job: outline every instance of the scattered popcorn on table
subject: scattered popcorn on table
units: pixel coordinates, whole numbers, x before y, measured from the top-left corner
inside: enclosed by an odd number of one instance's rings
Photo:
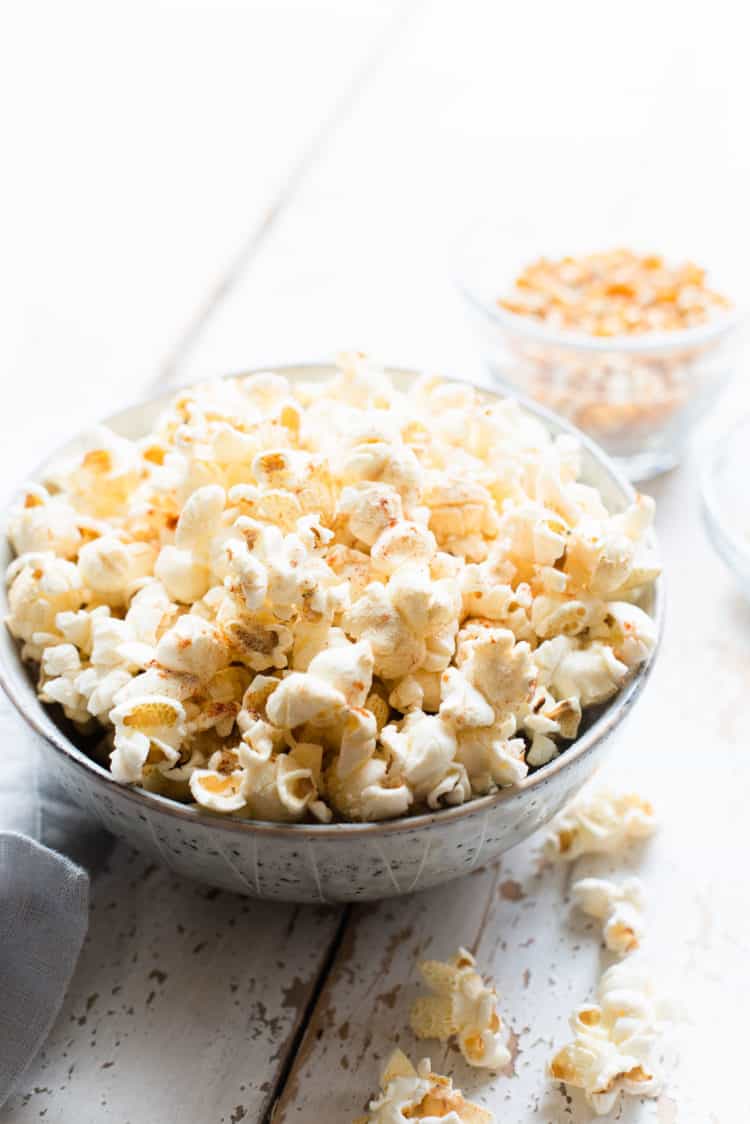
[[[642,912],[644,900],[644,887],[639,878],[629,878],[618,884],[610,880],[591,877],[578,880],[571,887],[574,901],[586,914],[604,922],[603,929],[604,942],[608,949],[621,955],[629,953],[638,948],[644,931],[644,921]]]
[[[402,1124],[409,1121],[413,1124],[434,1124],[438,1119],[445,1124],[494,1124],[495,1117],[492,1112],[466,1100],[458,1089],[453,1089],[451,1079],[431,1072],[429,1059],[422,1060],[416,1070],[401,1050],[395,1049],[381,1078],[382,1094],[370,1102],[367,1114],[357,1119],[353,1124]]]
[[[621,1092],[639,1096],[655,1096],[659,1091],[659,1081],[655,1073],[652,1058],[664,1018],[653,984],[637,956],[631,956],[606,971],[599,982],[598,1004],[579,1007],[570,1020],[575,1040],[555,1054],[548,1066],[548,1077],[585,1091],[588,1102],[597,1114],[604,1115],[612,1110]]]
[[[636,793],[617,793],[606,787],[585,789],[564,808],[550,823],[544,839],[544,856],[551,860],[573,861],[586,853],[613,853],[631,842],[649,837],[656,831],[657,823],[652,805]]]
[[[510,1060],[511,1056],[502,1038],[502,1023],[496,1009],[497,995],[494,989],[486,986],[476,968],[476,961],[469,952],[462,948],[448,962],[424,961],[418,967],[432,994],[417,999],[412,1006],[410,1017],[411,1028],[418,1039],[435,1038],[443,1042],[455,1036],[462,1054],[469,1065],[497,1070],[503,1068]]]
[[[18,556],[9,568],[9,627],[27,660],[39,665],[38,692],[88,736],[102,730],[114,777],[221,814],[285,821],[380,820],[458,804],[516,783],[557,756],[576,737],[585,709],[610,699],[655,647],[655,625],[638,603],[659,571],[649,540],[653,502],[641,496],[624,512],[609,514],[597,490],[579,481],[579,448],[570,436],[554,437],[515,403],[486,397],[470,386],[424,377],[403,393],[359,355],[348,355],[328,381],[290,381],[278,374],[248,376],[185,389],[175,397],[150,434],[134,442],[99,428],[81,453],[28,488],[10,518],[9,537]]]

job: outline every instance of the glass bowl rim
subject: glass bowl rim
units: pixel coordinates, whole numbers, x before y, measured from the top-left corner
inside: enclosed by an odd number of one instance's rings
[[[527,337],[531,342],[535,341],[570,351],[615,352],[643,355],[681,350],[707,344],[738,329],[747,320],[747,310],[734,303],[725,311],[712,317],[704,323],[680,330],[656,331],[628,335],[624,334],[601,337],[582,332],[556,329],[534,319],[490,303],[479,295],[475,287],[466,277],[463,271],[457,271],[454,278],[456,286],[463,297],[472,308],[507,333]]]

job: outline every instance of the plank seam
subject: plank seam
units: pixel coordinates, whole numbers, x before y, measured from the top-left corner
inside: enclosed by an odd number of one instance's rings
[[[301,1046],[309,1028],[311,1019],[334,967],[351,919],[353,910],[352,905],[346,905],[343,910],[340,920],[304,1009],[300,1017],[290,1045],[279,1071],[274,1091],[267,1109],[259,1124],[273,1124],[279,1103],[289,1080]]]

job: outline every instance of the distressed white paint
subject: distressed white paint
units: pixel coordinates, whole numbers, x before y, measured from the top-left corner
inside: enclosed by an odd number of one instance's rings
[[[220,306],[182,369],[187,378],[265,361],[324,357],[341,346],[365,346],[387,360],[477,374],[477,353],[447,275],[450,244],[476,211],[492,211],[513,253],[531,240],[643,240],[725,266],[745,255],[738,241],[750,192],[750,153],[737,143],[750,90],[742,34],[726,1],[706,9],[636,3],[617,19],[601,4],[460,5],[442,1],[421,10],[242,281]],[[149,28],[156,43],[136,102],[135,123],[149,135],[142,149],[126,128],[129,119],[104,80],[103,113],[118,125],[104,140],[108,166],[97,181],[123,223],[110,230],[101,201],[90,226],[70,168],[50,211],[38,194],[16,200],[21,232],[10,256],[26,293],[23,348],[13,351],[13,458],[36,459],[40,442],[81,413],[66,389],[74,380],[92,417],[137,388],[121,384],[126,373],[152,374],[250,226],[270,182],[283,175],[302,136],[340,86],[337,66],[370,43],[381,25],[371,5],[315,6],[314,16],[256,15],[260,49],[242,73],[241,5],[212,19],[161,5]],[[750,610],[711,551],[700,525],[694,461],[653,485],[669,585],[668,629],[658,668],[612,759],[611,769],[658,803],[662,834],[621,865],[644,876],[649,898],[647,947],[664,980],[675,980],[693,1021],[680,1029],[664,1097],[621,1113],[627,1124],[734,1124],[745,1103],[741,1014],[750,1009],[745,828],[750,782],[745,716],[750,682]],[[391,1042],[452,1068],[459,1084],[495,1109],[503,1124],[588,1121],[578,1096],[569,1104],[541,1072],[552,1044],[564,1042],[568,1010],[591,995],[602,959],[595,922],[570,914],[567,869],[539,872],[533,843],[510,855],[499,869],[412,899],[355,911],[278,1109],[277,1122],[345,1124],[363,1108]],[[251,1006],[260,996],[285,1042],[297,1015],[283,1006],[284,989],[296,975],[309,990],[335,928],[334,914],[297,913],[293,935],[284,937],[294,911],[205,895],[156,871],[145,882],[123,848],[96,886],[92,936],[54,1035],[2,1121],[108,1119],[119,1122],[229,1120],[239,1104],[254,1121],[279,1070],[276,1047]],[[478,1084],[456,1054],[413,1042],[406,1025],[418,954],[443,955],[476,940],[480,966],[498,981],[503,1015],[518,1038],[515,1072]],[[188,117],[199,131],[187,165],[160,143],[171,109],[187,146]],[[188,43],[188,61],[172,60],[186,103],[177,105],[159,83],[176,39]],[[228,50],[212,52],[211,80],[192,81],[209,27]],[[144,167],[156,164],[162,186],[137,194],[137,217],[125,207]],[[750,400],[741,381],[718,412],[727,419]],[[40,94],[16,131],[21,141],[44,115]],[[256,979],[255,997],[236,1007],[231,972],[241,987]],[[31,229],[38,229],[48,259],[26,253]],[[119,188],[113,160],[123,142],[128,176]],[[247,83],[263,107],[254,117],[243,112]],[[87,133],[82,126],[72,156],[80,163]],[[735,293],[746,300],[747,281],[734,275]],[[125,41],[138,48],[138,15]]]

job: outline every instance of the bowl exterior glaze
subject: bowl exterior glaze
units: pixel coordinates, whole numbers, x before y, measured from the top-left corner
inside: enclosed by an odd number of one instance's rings
[[[51,711],[39,702],[15,641],[4,628],[0,640],[0,680],[13,703],[38,736],[47,766],[57,774],[69,796],[111,832],[184,876],[257,898],[316,903],[374,900],[436,886],[487,864],[543,826],[586,783],[644,686],[653,663],[653,655],[588,728],[561,756],[514,788],[450,809],[378,824],[287,825],[222,818],[134,788],[117,785],[108,771],[86,756],[56,724]],[[590,440],[578,435],[583,445],[584,479],[600,488],[610,509],[619,510],[633,498],[632,489]],[[145,432],[169,395],[157,401],[138,406],[107,419],[107,425],[132,438]],[[332,371],[329,364],[273,368],[291,378],[323,378]],[[536,405],[522,400],[522,405],[555,432],[571,432],[571,428]],[[655,585],[649,607],[661,631],[661,579]],[[390,371],[397,384],[406,385],[415,377],[412,372]],[[11,560],[7,542],[2,542],[2,562]],[[6,591],[3,585],[0,604],[7,611]],[[73,452],[74,440],[62,452]]]

